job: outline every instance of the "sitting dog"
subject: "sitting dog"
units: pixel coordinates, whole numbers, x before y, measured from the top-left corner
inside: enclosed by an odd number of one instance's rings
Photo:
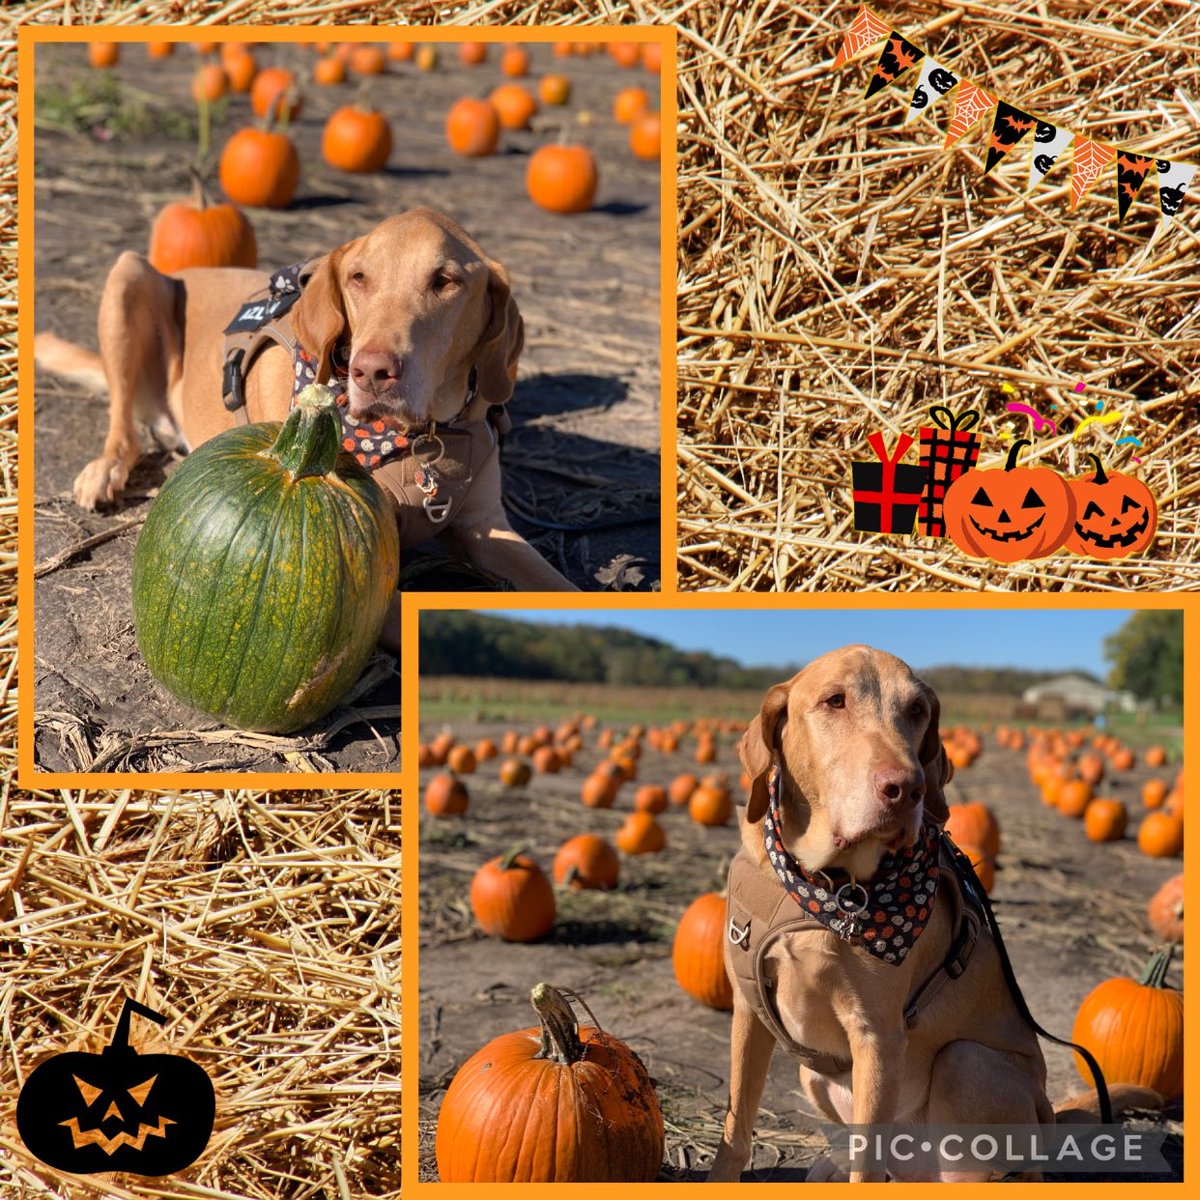
[[[741,824],[743,845],[730,868],[726,965],[734,987],[730,1100],[723,1140],[708,1179],[735,1181],[751,1159],[752,1129],[776,1041],[798,1058],[801,1087],[817,1113],[845,1124],[1052,1124],[1056,1116],[1046,1096],[1046,1068],[1036,1035],[1006,983],[997,946],[940,836],[949,812],[943,790],[953,773],[940,741],[938,698],[900,659],[865,646],[850,646],[825,655],[770,691],[742,739],[739,752],[752,786]],[[809,1179],[840,1178],[827,1158],[810,1170]],[[987,1179],[987,1174],[958,1172],[941,1179]],[[882,1173],[854,1172],[851,1181],[883,1179]]]
[[[391,218],[280,280],[259,272],[232,268],[195,268],[164,275],[133,251],[121,254],[108,277],[99,309],[99,356],[44,333],[34,341],[38,365],[107,388],[110,398],[109,429],[102,454],[82,469],[74,484],[75,501],[87,510],[116,502],[142,450],[136,421],[151,427],[166,443],[192,449],[239,421],[283,420],[300,385],[312,377],[342,389],[344,437],[395,503],[402,550],[444,531],[476,566],[522,590],[578,590],[511,528],[502,505],[497,433],[508,429],[503,407],[512,396],[524,327],[505,274],[458,225],[431,209],[418,208]],[[259,335],[255,318],[267,320]]]

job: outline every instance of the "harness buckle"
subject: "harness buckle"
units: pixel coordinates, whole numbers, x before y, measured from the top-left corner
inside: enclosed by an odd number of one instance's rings
[[[441,501],[435,501],[431,495],[426,495],[423,500],[423,507],[430,521],[435,524],[439,524],[445,521],[449,514],[452,502],[448,499]]]
[[[751,924],[748,920],[740,930],[732,917],[730,917],[727,934],[730,942],[744,950],[748,950]]]

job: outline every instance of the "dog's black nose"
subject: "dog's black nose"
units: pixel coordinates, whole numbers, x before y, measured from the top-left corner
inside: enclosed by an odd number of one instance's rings
[[[885,768],[876,772],[874,779],[877,796],[884,805],[890,808],[899,808],[916,803],[923,797],[924,781],[922,774],[905,768]]]

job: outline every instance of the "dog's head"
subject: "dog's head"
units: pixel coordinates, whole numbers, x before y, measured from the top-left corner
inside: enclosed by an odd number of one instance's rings
[[[743,832],[747,843],[761,853],[761,821],[767,809],[770,771],[778,763],[785,839],[793,855],[810,871],[840,865],[862,878],[870,877],[885,852],[915,843],[922,822],[942,823],[949,817],[943,789],[953,773],[940,740],[938,697],[899,658],[865,646],[849,646],[817,658],[789,681],[772,686],[740,742],[740,757],[751,782]]]
[[[474,372],[476,393],[463,419],[480,420],[491,405],[505,405],[512,395],[523,338],[523,322],[510,292],[507,274],[454,222],[428,208],[418,208],[388,219],[367,234],[339,247],[319,260],[293,312],[293,327],[302,346],[319,360],[318,378],[329,379],[338,367],[345,371],[349,411],[357,421],[385,417],[409,429],[459,416]]]

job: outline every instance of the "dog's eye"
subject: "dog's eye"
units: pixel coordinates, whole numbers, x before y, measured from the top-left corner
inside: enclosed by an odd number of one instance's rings
[[[826,698],[825,703],[829,708],[840,709],[844,709],[846,697],[844,693],[836,693]]]
[[[356,270],[350,274],[349,279],[350,282],[357,285],[363,285],[366,281],[366,277],[364,272],[360,270]]]
[[[454,287],[459,282],[456,276],[445,271],[439,271],[434,276],[432,282],[433,291],[442,292]]]
[[[912,702],[910,710],[911,716],[915,719],[922,719],[926,714],[925,702],[919,699]]]

